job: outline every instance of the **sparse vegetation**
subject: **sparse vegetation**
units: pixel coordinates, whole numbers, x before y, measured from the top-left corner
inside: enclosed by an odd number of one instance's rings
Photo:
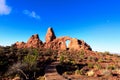
[[[101,52],[87,52],[83,50],[78,51],[74,50],[66,50],[59,52],[59,55],[57,50],[53,51],[55,50],[41,48],[41,49],[28,48],[24,49],[18,49],[14,47],[10,47],[8,46],[6,47],[0,47],[0,79],[3,78],[7,78],[5,77],[12,79],[17,77],[18,78],[25,79],[23,80],[28,79],[43,80],[45,79],[44,76],[45,67],[49,64],[54,61],[59,60],[60,64],[56,67],[59,74],[64,76],[65,75],[67,76],[72,75],[92,77],[101,77],[108,76],[106,77],[112,76],[116,76],[120,75],[120,69],[119,71],[120,65],[120,59],[119,55],[110,54],[109,52],[99,53]]]
[[[57,59],[56,58],[57,55],[54,50],[53,53],[51,49],[51,52],[49,48],[49,50],[45,49],[36,49],[32,48],[24,49],[18,49],[14,47],[0,47],[0,70],[1,68],[0,72],[1,70],[0,75],[0,79],[6,77],[14,78],[16,75],[21,77],[23,79],[31,79],[35,78],[34,79],[40,76],[43,76],[44,75],[44,71],[46,64],[48,64]]]

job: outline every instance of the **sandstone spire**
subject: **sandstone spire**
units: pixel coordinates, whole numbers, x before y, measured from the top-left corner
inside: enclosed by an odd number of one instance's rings
[[[45,39],[46,43],[53,41],[56,37],[52,28],[51,27],[49,28],[48,29]]]

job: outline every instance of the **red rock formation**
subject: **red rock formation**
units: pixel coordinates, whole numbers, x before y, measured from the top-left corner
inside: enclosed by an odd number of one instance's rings
[[[68,40],[72,39],[71,38],[66,36],[67,37],[63,37],[57,38],[52,41],[48,43],[45,43],[45,47],[44,45],[45,48],[58,49],[66,50],[67,48],[65,41]]]
[[[90,50],[91,51],[92,50],[90,46],[88,44],[81,40],[75,39],[77,38],[71,38],[66,36],[64,37],[57,38],[52,41],[48,43],[45,43],[45,46],[43,47],[48,48],[54,49],[63,50],[70,49],[79,50],[83,49],[84,50]],[[70,42],[67,48],[66,44],[67,46],[66,42],[68,39]]]
[[[46,43],[48,43],[54,40],[56,37],[52,28],[48,28],[48,29],[45,39]]]
[[[75,38],[72,38],[70,41],[69,46],[68,44],[69,49],[80,49],[81,47],[81,41]]]
[[[38,34],[34,34],[36,35],[32,35],[28,41],[26,42],[28,43],[20,42],[16,42],[13,46],[17,47],[18,48],[28,48],[32,47],[35,48],[39,48],[43,46],[43,44],[41,40],[39,38]]]
[[[41,40],[39,38],[38,34],[35,34],[34,36],[33,34],[27,42],[25,46],[27,48],[31,47],[38,48],[42,46],[43,44]]]
[[[81,46],[82,44],[81,49],[89,50],[92,51],[92,48],[89,46],[91,45],[89,45],[85,42],[82,40],[80,41],[82,42]]]
[[[12,46],[16,46],[18,48],[24,48],[25,47],[25,43],[23,42],[17,42]]]
[[[77,38],[72,38],[70,41],[70,43],[68,47],[70,48],[68,49],[72,49],[79,50],[81,49],[86,50],[92,50],[90,46],[85,42],[81,40],[75,39]]]
[[[14,44],[17,48],[30,48],[28,47],[40,48],[45,47],[43,48],[48,48],[60,50],[72,49],[79,50],[83,49],[86,50],[90,50],[91,51],[92,50],[90,46],[85,42],[81,40],[75,39],[77,38],[73,38],[67,37],[68,36],[62,37],[56,38],[56,37],[52,28],[49,28],[47,32],[46,37],[45,36],[46,42],[43,44],[42,42],[39,38],[38,34],[32,35],[32,36],[27,42],[27,43],[22,42],[18,42]],[[65,45],[67,45],[66,42],[68,39],[70,42],[68,47]]]

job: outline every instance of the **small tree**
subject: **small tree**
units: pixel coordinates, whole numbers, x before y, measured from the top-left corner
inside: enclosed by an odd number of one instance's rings
[[[37,66],[37,65],[38,51],[35,49],[32,50],[32,51],[25,56],[24,56],[23,60],[18,62],[14,64],[10,67],[9,68],[9,69],[6,76],[11,76],[12,75],[13,76],[17,74],[23,77],[25,77],[25,79],[35,78],[36,77],[36,73],[38,69]]]

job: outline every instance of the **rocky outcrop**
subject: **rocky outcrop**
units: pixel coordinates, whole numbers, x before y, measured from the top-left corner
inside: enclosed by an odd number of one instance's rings
[[[18,48],[31,48],[29,47],[38,48],[50,48],[56,50],[66,50],[70,49],[79,50],[83,49],[84,50],[90,50],[91,51],[92,50],[90,46],[85,42],[83,40],[75,39],[77,38],[72,38],[67,36],[56,38],[56,37],[52,28],[48,28],[48,29],[45,39],[46,42],[44,43],[40,40],[38,34],[32,35],[30,38],[27,42],[27,43],[22,42],[18,42],[13,45],[16,46]],[[70,41],[69,45],[67,46],[68,43],[65,42],[68,40]]]
[[[81,41],[75,38],[72,38],[70,41],[69,46],[68,44],[69,49],[80,49],[82,45],[81,46]]]
[[[29,48],[30,47],[38,48],[42,46],[43,44],[41,40],[39,38],[38,34],[35,34],[34,36],[33,34],[27,42],[25,46],[25,47]]]
[[[28,43],[20,42],[16,42],[13,46],[17,47],[18,48],[31,48],[29,47],[38,48],[43,47],[43,43],[39,38],[38,34],[34,34],[36,35],[32,35],[28,41],[26,42]]]
[[[18,48],[24,48],[26,43],[22,42],[16,42],[13,46],[17,47]]]
[[[48,43],[45,43],[45,46],[43,47],[48,48],[54,49],[63,50],[71,49],[78,50],[82,50],[80,49],[86,50],[90,50],[91,51],[92,50],[90,46],[85,42],[83,40],[79,40],[75,38],[71,38],[71,37],[66,36],[64,37],[57,38],[52,41]],[[69,44],[67,43],[66,43],[67,40],[71,42]],[[68,44],[68,48],[67,45],[67,44]]]
[[[67,37],[63,37],[57,38],[50,42],[49,43],[45,43],[45,47],[44,45],[45,48],[58,49],[66,50],[66,48],[67,50],[66,41],[71,39],[72,38],[65,36]]]
[[[48,28],[48,29],[45,39],[46,43],[48,43],[54,40],[56,37],[52,28]]]
[[[85,42],[83,40],[79,40],[75,38],[72,38],[70,41],[70,43],[68,47],[70,48],[68,49],[72,49],[81,50],[79,49],[88,50],[92,50],[90,46]]]

